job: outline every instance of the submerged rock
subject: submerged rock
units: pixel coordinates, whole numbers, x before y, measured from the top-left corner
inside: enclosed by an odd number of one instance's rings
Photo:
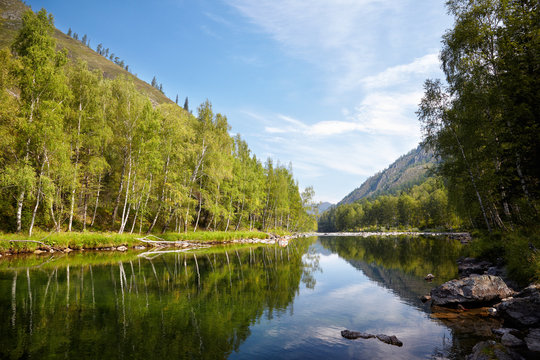
[[[342,337],[349,339],[354,339],[361,338],[366,339],[373,338],[376,336],[371,334],[361,332],[346,330],[342,330],[341,333]]]
[[[495,302],[508,297],[514,293],[505,283],[500,277],[489,275],[475,275],[461,279],[449,281],[432,290],[431,293],[433,304],[443,306],[462,304],[481,304]]]
[[[375,335],[367,333],[360,332],[347,330],[343,330],[341,333],[342,337],[349,339],[355,339],[360,338],[365,339],[376,338],[381,341],[391,345],[399,346],[400,348],[404,344],[394,335],[389,336],[384,334],[379,334]]]
[[[128,249],[127,247],[122,245],[122,246],[117,247],[116,250],[121,251],[123,252],[128,250]]]
[[[381,341],[391,345],[399,346],[399,347],[403,346],[403,343],[395,336],[394,335],[390,336],[383,334],[377,334],[376,337]]]
[[[427,281],[431,281],[436,277],[432,274],[430,273],[426,275],[424,279]]]
[[[525,327],[540,327],[540,285],[532,285],[526,288],[518,294],[511,298],[505,299],[496,307],[499,314],[504,319],[505,323],[522,328]]]
[[[427,301],[431,300],[431,296],[427,295],[423,295],[420,299],[423,303],[427,302]]]

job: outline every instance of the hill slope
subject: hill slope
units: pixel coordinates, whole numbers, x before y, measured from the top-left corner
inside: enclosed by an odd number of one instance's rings
[[[427,151],[420,144],[417,148],[404,155],[399,158],[386,169],[370,177],[359,187],[350,193],[341,200],[337,205],[349,204],[361,199],[370,197],[386,193],[394,193],[399,190],[419,184],[427,177],[428,169],[435,164],[435,159],[432,153]]]
[[[100,69],[106,78],[114,78],[120,75],[124,75],[132,78],[137,88],[146,95],[147,95],[154,104],[167,103],[172,103],[172,101],[159,91],[146,82],[141,80],[118,65],[97,53],[80,42],[68,36],[62,32],[56,29],[54,36],[57,40],[57,44],[58,48],[64,48],[68,50],[68,57],[74,60],[79,59],[86,61],[91,69]],[[22,24],[22,14],[30,8],[19,0],[0,0],[0,49],[10,46]]]

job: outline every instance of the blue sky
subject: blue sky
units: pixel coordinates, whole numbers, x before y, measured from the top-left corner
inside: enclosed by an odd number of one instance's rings
[[[337,202],[370,176],[386,167],[401,155],[416,147],[421,138],[420,127],[414,113],[422,95],[422,83],[427,78],[442,78],[438,57],[441,35],[452,25],[442,0],[181,0],[146,1],[135,0],[91,1],[27,0],[35,11],[43,7],[54,15],[56,26],[66,33],[69,27],[81,36],[87,33],[93,49],[101,42],[128,64],[133,72],[149,83],[154,75],[172,100],[178,93],[181,105],[187,95],[192,109],[208,98],[216,111],[226,115],[234,133],[240,133],[257,157],[264,160],[269,156],[285,164],[292,162],[295,176],[301,187],[314,185],[317,200]]]

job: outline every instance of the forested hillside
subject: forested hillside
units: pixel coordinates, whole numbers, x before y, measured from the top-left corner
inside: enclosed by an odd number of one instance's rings
[[[137,86],[139,81],[121,72],[110,80],[99,67],[91,69],[86,61],[69,57],[63,41],[56,42],[52,15],[41,9],[37,14],[31,11],[24,12],[21,25],[11,45],[0,52],[0,231],[32,231],[36,227],[49,230],[111,230],[120,232],[184,231],[202,229],[222,230],[283,228],[291,231],[313,228],[314,220],[309,214],[313,191],[309,188],[301,194],[290,168],[268,160],[264,165],[251,152],[240,136],[231,137],[226,116],[215,112],[208,100],[198,107],[196,116],[169,101],[152,101],[151,95]],[[2,39],[7,38],[2,27]]]
[[[361,199],[372,197],[383,194],[394,194],[399,191],[404,189],[408,189],[423,182],[428,177],[428,171],[435,163],[435,159],[432,152],[428,151],[421,145],[399,158],[386,169],[368,178],[364,183],[341,200],[338,204],[350,204]]]
[[[441,178],[435,177],[429,177],[424,182],[409,189],[393,194],[376,196],[362,199],[350,204],[342,204],[331,208],[321,215],[318,222],[318,229],[325,232],[344,231],[358,231],[368,229],[378,230],[391,229],[435,229],[454,229],[461,226],[462,222],[448,202],[448,192]]]
[[[156,88],[146,82],[141,80],[125,69],[127,65],[117,60],[115,63],[114,48],[106,53],[113,55],[111,59],[100,54],[92,49],[89,42],[84,34],[78,35],[75,33],[68,35],[55,28],[53,31],[52,36],[56,39],[57,49],[66,49],[68,59],[75,61],[79,59],[86,61],[90,70],[99,69],[105,78],[111,79],[121,76],[125,76],[131,79],[134,83],[136,88],[149,98],[153,104],[172,103],[172,101]],[[30,8],[19,0],[0,0],[0,49],[10,47],[22,25],[22,19],[24,12]],[[97,51],[100,47],[101,43],[95,43]]]

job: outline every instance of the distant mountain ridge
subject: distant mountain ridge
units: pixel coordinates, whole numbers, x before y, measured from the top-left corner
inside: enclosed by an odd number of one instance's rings
[[[399,158],[386,169],[368,178],[362,185],[351,192],[340,201],[337,205],[349,204],[362,199],[384,194],[392,194],[398,191],[422,183],[428,176],[428,170],[436,164],[436,160],[432,152],[419,145],[417,148],[404,155]]]
[[[164,103],[171,103],[173,102],[157,89],[108,59],[96,52],[79,41],[74,39],[57,29],[52,36],[57,40],[57,47],[67,49],[69,58],[73,60],[80,59],[86,61],[90,69],[98,69],[103,72],[104,77],[109,78],[114,78],[118,76],[127,76],[133,80],[136,87],[149,98],[154,105]],[[0,49],[9,47],[14,40],[18,32],[22,25],[22,16],[30,7],[19,0],[0,0]],[[35,11],[40,9],[32,9]]]
[[[319,214],[321,214],[332,206],[333,206],[333,204],[328,202],[323,202],[319,204],[318,209]]]

